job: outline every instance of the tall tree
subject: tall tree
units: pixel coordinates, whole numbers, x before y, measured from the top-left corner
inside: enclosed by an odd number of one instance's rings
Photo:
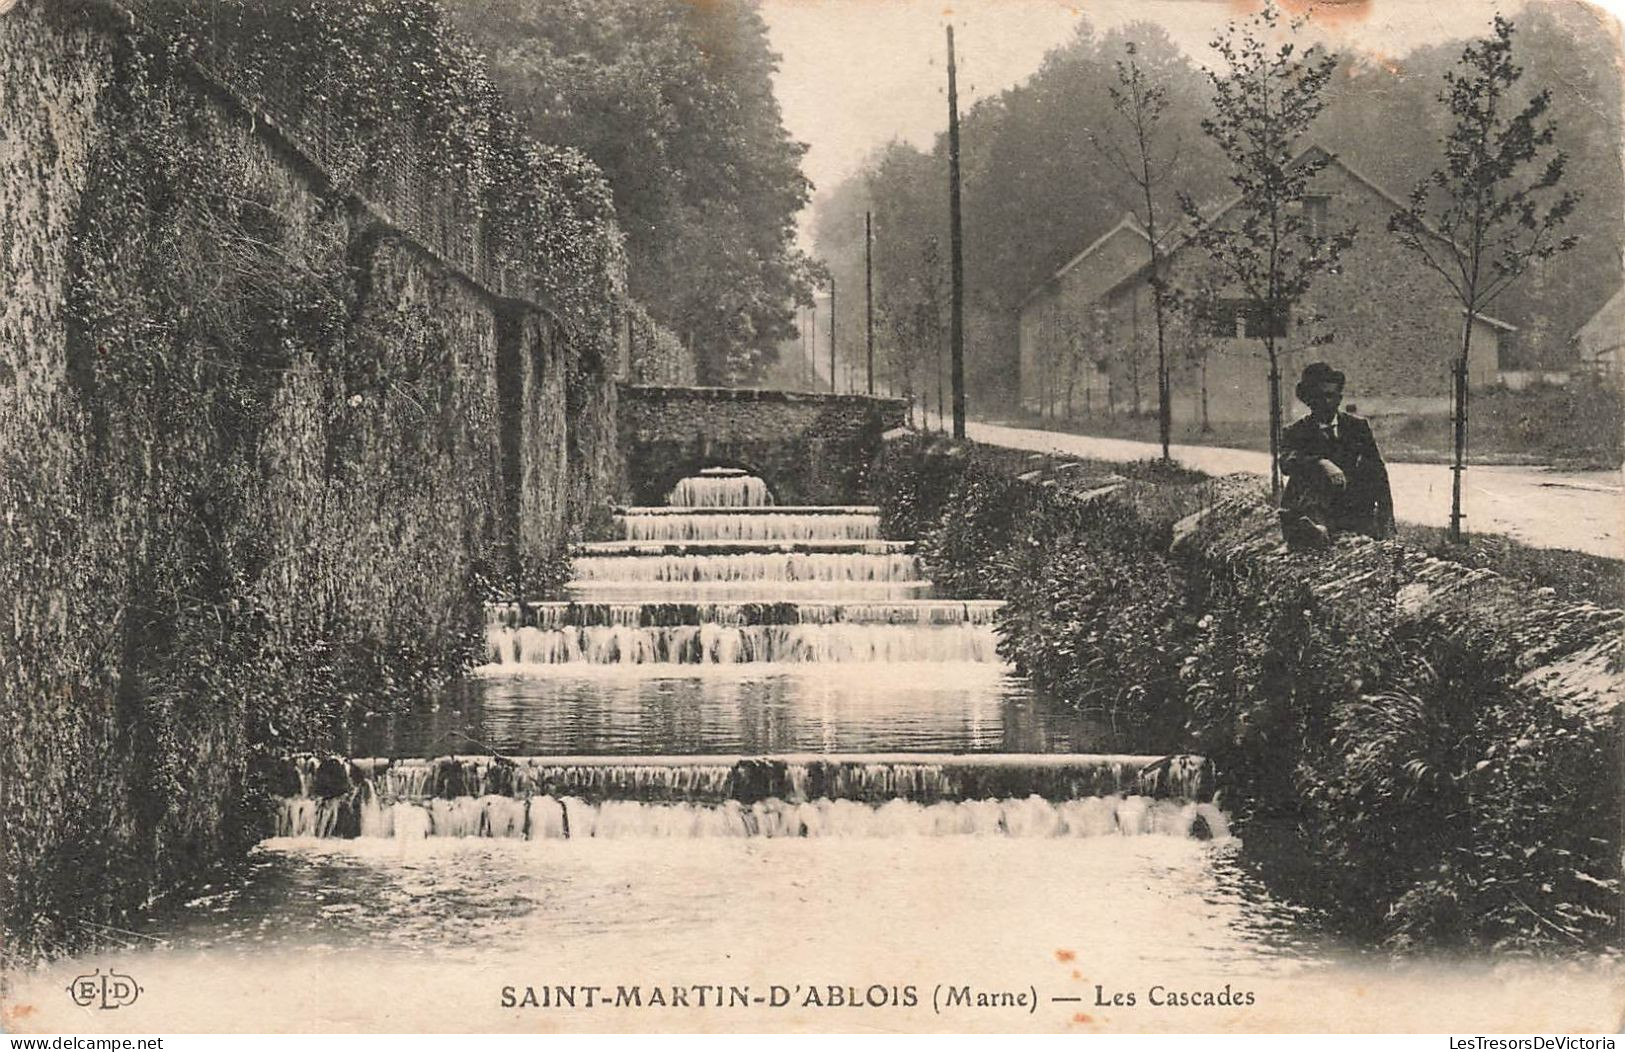
[[[777,61],[753,0],[548,0],[450,0],[461,22],[489,57],[494,77],[534,137],[579,148],[599,165],[610,183],[627,245],[630,293],[696,350],[702,383],[752,379],[794,330],[794,302],[805,295],[806,271],[794,247],[795,219],[810,191],[799,165],[805,147],[788,139],[771,83]]]
[[[1619,163],[1622,130],[1621,71],[1609,32],[1599,32],[1599,10],[1576,0],[1545,0],[1528,6],[1516,19],[1516,62],[1523,70],[1522,85],[1538,85],[1551,92],[1547,116],[1555,127],[1551,148],[1567,154],[1562,184],[1583,194],[1586,230],[1599,232],[1538,266],[1498,298],[1493,314],[1519,326],[1515,339],[1501,341],[1502,367],[1561,369],[1569,364],[1570,338],[1621,286],[1620,245],[1625,238],[1625,170]],[[1438,98],[1444,74],[1457,67],[1466,39],[1416,49],[1398,59],[1352,59],[1341,63],[1329,91],[1331,100],[1317,125],[1317,139],[1336,145],[1339,156],[1383,186],[1409,189],[1440,164],[1440,144],[1456,120]]]
[[[1117,82],[1108,89],[1122,136],[1091,136],[1097,148],[1139,190],[1135,213],[1146,232],[1155,327],[1159,433],[1163,461],[1170,459],[1171,419],[1171,390],[1166,342],[1169,286],[1163,266],[1165,228],[1159,224],[1158,203],[1169,172],[1177,159],[1177,144],[1163,141],[1162,122],[1169,103],[1167,86],[1139,60],[1137,43],[1131,40],[1124,45],[1126,57],[1115,64]]]
[[[877,149],[867,160],[862,173],[819,195],[814,230],[815,252],[829,263],[843,288],[862,289],[864,212],[873,212],[875,301],[878,317],[877,352],[890,362],[890,370],[920,396],[936,385],[937,345],[932,334],[947,321],[938,308],[946,306],[946,177],[938,160],[898,140]],[[861,334],[864,328],[862,293],[840,298],[842,332]],[[848,344],[843,340],[842,354],[863,343]]]
[[[1551,92],[1539,90],[1520,107],[1511,96],[1524,72],[1513,60],[1513,24],[1497,14],[1492,35],[1466,45],[1455,68],[1446,72],[1440,98],[1456,121],[1443,140],[1443,165],[1417,184],[1406,208],[1394,211],[1388,229],[1444,280],[1463,306],[1462,336],[1452,371],[1453,474],[1450,537],[1458,542],[1462,535],[1462,477],[1466,467],[1470,356],[1474,325],[1482,312],[1535,264],[1573,246],[1577,239],[1557,233],[1578,203],[1578,194],[1560,187],[1567,155],[1551,148],[1556,130],[1547,116]]]
[[[1316,45],[1301,54],[1290,39],[1271,44],[1284,28],[1280,10],[1272,2],[1251,18],[1231,21],[1213,45],[1223,65],[1209,71],[1215,112],[1201,127],[1231,164],[1229,179],[1237,195],[1232,205],[1210,215],[1188,194],[1181,203],[1196,243],[1221,265],[1248,303],[1247,333],[1261,341],[1267,357],[1272,494],[1279,498],[1281,484],[1278,460],[1282,412],[1279,354],[1294,307],[1305,297],[1317,277],[1334,266],[1356,235],[1353,226],[1328,235],[1312,228],[1301,209],[1311,181],[1330,161],[1323,152],[1302,150],[1301,142],[1325,104],[1324,92],[1338,61]],[[1300,21],[1284,23],[1289,34],[1301,26]]]

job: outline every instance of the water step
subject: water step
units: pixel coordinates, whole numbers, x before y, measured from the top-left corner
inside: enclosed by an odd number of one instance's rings
[[[1043,838],[1154,835],[1218,840],[1230,836],[1227,818],[1214,804],[1152,799],[1141,796],[1087,798],[1054,802],[1035,797],[923,803],[896,799],[881,803],[824,799],[803,802],[769,799],[747,804],[732,800],[710,803],[653,803],[619,800],[594,801],[544,794],[523,798],[493,796],[392,802],[365,793],[357,799],[284,798],[277,816],[277,835],[288,837],[359,837],[413,840],[429,837],[477,837],[533,840],[663,838],[882,838],[940,836]]]
[[[794,515],[799,516],[880,516],[880,506],[864,505],[774,505],[750,507],[693,507],[653,505],[649,506],[622,506],[614,508],[614,514],[619,517],[636,516],[676,516],[702,518],[717,516],[734,517]]]
[[[947,624],[899,624],[831,623],[734,625],[708,624],[648,626],[610,625],[566,625],[555,628],[488,626],[488,661],[501,670],[512,671],[579,665],[646,665],[651,664],[722,665],[746,663],[911,662],[1002,662],[993,625],[962,622]]]
[[[933,586],[931,581],[915,579],[881,580],[826,580],[750,579],[728,580],[631,580],[607,578],[567,583],[566,591],[578,603],[717,603],[724,602],[777,604],[812,601],[875,603],[919,599],[929,595]]]
[[[753,802],[770,799],[799,803],[825,799],[879,803],[904,799],[921,803],[1036,797],[1056,801],[1127,795],[1202,801],[1211,795],[1211,773],[1205,760],[1197,756],[1046,754],[896,754],[842,754],[528,757],[450,756],[433,759],[298,759],[291,764],[282,795],[310,799],[409,801],[486,797],[525,798],[542,795],[649,802]]]
[[[756,550],[752,551],[684,552],[679,544],[673,552],[658,552],[629,550],[581,555],[572,560],[573,584],[598,580],[641,581],[678,580],[704,581],[709,580],[910,580],[916,576],[916,558],[908,552],[800,551]]]
[[[697,582],[714,581],[908,581],[919,577],[916,556],[902,552],[870,553],[798,551],[794,552],[753,551],[728,553],[651,554],[646,552],[579,556],[573,560],[571,585],[605,581],[621,583],[672,581]]]
[[[668,497],[669,504],[675,507],[690,508],[715,507],[754,507],[771,506],[774,502],[764,480],[741,472],[727,472],[706,470],[700,476],[681,479]]]
[[[881,539],[879,514],[857,513],[836,514],[820,508],[816,513],[789,513],[764,509],[746,509],[740,512],[714,511],[697,514],[622,514],[616,520],[626,540],[656,541],[689,540],[700,541],[874,540]]]
[[[777,554],[798,555],[886,555],[911,553],[916,543],[909,541],[866,539],[767,539],[750,539],[626,540],[593,542],[577,545],[574,550],[577,557],[682,556],[708,557],[713,556]]]
[[[650,627],[714,624],[733,627],[754,625],[877,624],[914,625],[991,624],[1004,603],[998,600],[969,600],[905,599],[875,602],[815,600],[804,601],[718,602],[683,601],[597,602],[546,602],[487,604],[487,628],[598,626]]]

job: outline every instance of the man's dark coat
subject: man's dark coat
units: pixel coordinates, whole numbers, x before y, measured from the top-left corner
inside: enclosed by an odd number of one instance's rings
[[[1391,536],[1394,530],[1393,504],[1387,471],[1367,420],[1347,412],[1338,412],[1334,425],[1323,426],[1308,415],[1282,430],[1279,465],[1287,480],[1282,497],[1283,527],[1292,519],[1307,519],[1334,532],[1347,531],[1378,537]],[[1348,484],[1339,492],[1328,482],[1323,467],[1316,462],[1327,459],[1341,468]]]

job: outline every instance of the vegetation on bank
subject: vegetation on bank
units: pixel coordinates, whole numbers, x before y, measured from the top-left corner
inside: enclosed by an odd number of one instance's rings
[[[1583,695],[1564,694],[1540,671],[1583,657],[1618,673],[1622,615],[1433,558],[1400,542],[1345,541],[1326,556],[1286,554],[1254,482],[1210,480],[1148,464],[1106,467],[1086,462],[1067,469],[1007,451],[938,444],[916,437],[891,444],[874,480],[889,531],[918,531],[931,578],[956,595],[1004,598],[1001,651],[1043,691],[1079,708],[1104,709],[1166,730],[1170,748],[1191,748],[1213,759],[1226,805],[1252,855],[1269,852],[1259,871],[1282,893],[1322,908],[1344,928],[1393,948],[1454,947],[1517,953],[1599,947],[1619,940],[1621,780],[1620,717]]]
[[[1463,543],[1451,542],[1446,528],[1401,523],[1398,538],[1406,544],[1434,556],[1473,568],[1491,571],[1575,603],[1590,603],[1608,609],[1625,609],[1625,561],[1571,550],[1532,547],[1498,534],[1469,534]]]

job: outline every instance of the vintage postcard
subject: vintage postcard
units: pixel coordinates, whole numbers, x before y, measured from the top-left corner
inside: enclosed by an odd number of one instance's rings
[[[0,1029],[9,1034],[524,1032],[1615,1033],[1625,1022],[1621,897],[1625,769],[1625,185],[1620,21],[1605,6],[1561,0],[0,0],[0,852]]]

